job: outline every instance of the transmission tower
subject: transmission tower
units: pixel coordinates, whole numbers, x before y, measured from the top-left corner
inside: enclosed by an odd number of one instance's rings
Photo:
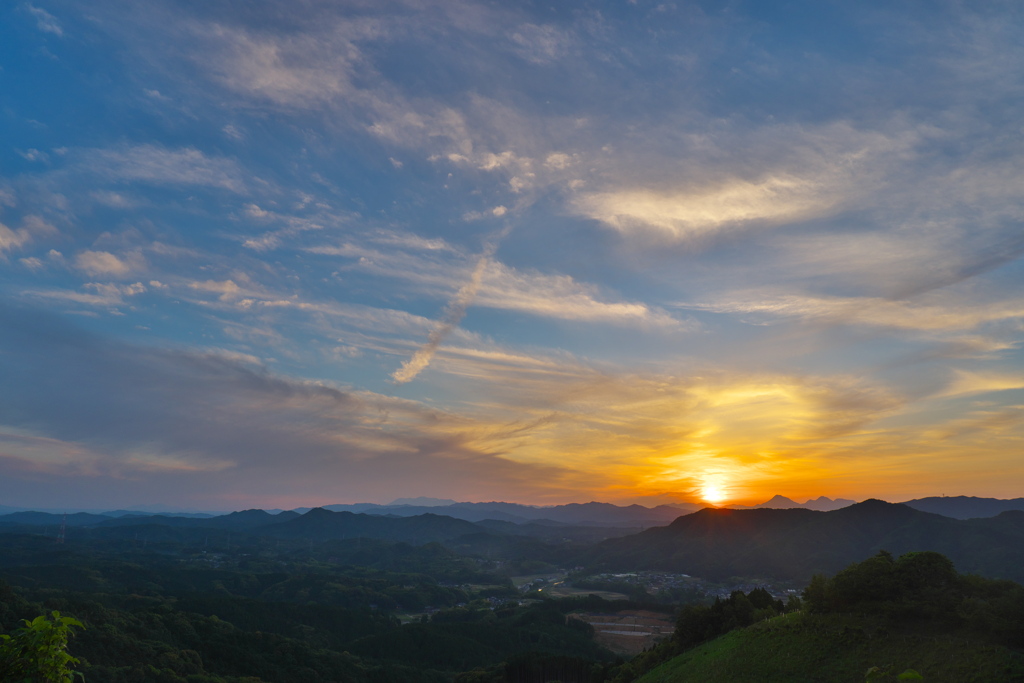
[[[67,513],[64,512],[58,534],[56,541],[59,544],[63,544],[65,540],[66,524]]]

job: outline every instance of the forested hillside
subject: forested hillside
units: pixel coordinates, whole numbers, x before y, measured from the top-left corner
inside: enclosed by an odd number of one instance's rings
[[[706,683],[816,681],[822,682],[919,680],[954,683],[1024,680],[1024,587],[1010,581],[996,581],[957,573],[948,558],[933,552],[909,553],[897,559],[884,551],[831,577],[816,575],[804,591],[801,608],[779,617],[743,596],[732,596],[733,604],[717,603],[710,608],[684,608],[673,640],[631,664],[635,673],[650,669],[637,683]]]
[[[734,510],[709,508],[677,519],[674,523],[622,538],[606,540],[584,554],[586,564],[621,571],[652,569],[683,572],[709,578],[736,576],[766,576],[806,581],[815,573],[835,571],[884,549],[897,554],[925,550],[944,553],[962,571],[997,578],[1024,580],[1024,511],[1007,511],[993,518],[958,520],[874,499],[838,510],[821,512],[804,509],[768,509]]]
[[[385,683],[389,681],[471,683],[629,683],[643,674],[653,680],[845,680],[860,667],[878,666],[883,681],[898,665],[927,671],[933,680],[972,680],[944,675],[1016,675],[1024,640],[1024,588],[999,578],[1021,572],[1021,513],[1007,512],[990,519],[956,520],[874,500],[827,513],[803,509],[705,510],[679,518],[669,526],[589,545],[577,538],[523,534],[510,522],[475,523],[432,514],[394,518],[315,509],[306,513],[274,515],[256,510],[209,518],[141,517],[69,519],[61,535],[52,516],[20,515],[0,532],[0,631],[12,631],[22,620],[57,611],[83,622],[69,649],[90,683]],[[677,612],[675,636],[627,662],[640,648],[603,649],[632,636],[654,644],[668,632],[638,632],[625,615]],[[961,573],[935,549],[952,548]],[[823,568],[836,576],[810,575]]]
[[[143,543],[133,538],[99,543],[63,543],[38,535],[0,534],[0,632],[10,632],[23,621],[54,610],[74,616],[86,626],[72,639],[70,650],[89,683],[269,683],[503,681],[509,671],[570,673],[581,683],[602,680],[617,658],[594,642],[590,625],[567,614],[582,608],[612,610],[616,607],[602,600],[525,600],[494,562],[460,556],[434,543],[417,546],[380,540],[356,539],[309,543],[306,539],[237,546],[197,545],[183,552],[179,541]]]

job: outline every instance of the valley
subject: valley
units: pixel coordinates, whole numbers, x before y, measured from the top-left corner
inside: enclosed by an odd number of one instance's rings
[[[663,526],[623,533],[628,527],[599,525],[638,519],[632,509],[616,521],[614,506],[602,508],[603,518],[558,527],[560,534],[540,533],[531,520],[494,524],[427,513],[403,517],[321,509],[272,514],[259,510],[204,517],[13,513],[0,517],[0,579],[4,584],[0,626],[7,630],[34,614],[56,609],[80,619],[87,627],[70,645],[90,683],[131,683],[148,680],[187,683],[442,681],[499,683],[540,680],[556,669],[562,683],[692,680],[679,671],[710,671],[692,662],[736,657],[715,652],[780,650],[779,633],[801,640],[825,637],[806,604],[815,576],[831,575],[884,549],[896,556],[919,551],[939,551],[983,581],[1019,580],[1024,536],[1024,512],[1005,511],[994,517],[959,520],[880,501],[867,501],[828,512],[792,508],[706,509],[679,516]],[[739,596],[758,594],[771,601],[773,617],[737,632],[730,627],[696,650],[680,649],[679,615],[698,606],[730,605]],[[851,662],[888,656],[888,649],[861,648]],[[741,670],[727,667],[714,675],[726,681]],[[972,662],[989,650],[958,650]],[[653,665],[678,651],[682,663]],[[756,666],[786,667],[758,656]]]

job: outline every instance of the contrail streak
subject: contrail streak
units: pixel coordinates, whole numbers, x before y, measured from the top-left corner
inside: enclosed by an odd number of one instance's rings
[[[413,356],[391,375],[394,384],[403,384],[409,382],[428,366],[441,343],[460,322],[478,292],[486,268],[498,245],[500,238],[507,234],[507,229],[486,245],[473,271],[470,281],[463,285],[446,307],[442,318],[428,336],[427,342],[415,352]]]

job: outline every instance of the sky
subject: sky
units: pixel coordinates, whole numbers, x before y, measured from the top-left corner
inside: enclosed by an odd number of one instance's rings
[[[932,495],[1024,497],[1024,6],[1017,2],[653,1],[551,2],[242,0],[33,0],[0,7],[0,505],[99,508],[148,504],[193,509],[283,508],[428,496],[466,501],[666,503],[757,503],[773,496],[901,500]]]

